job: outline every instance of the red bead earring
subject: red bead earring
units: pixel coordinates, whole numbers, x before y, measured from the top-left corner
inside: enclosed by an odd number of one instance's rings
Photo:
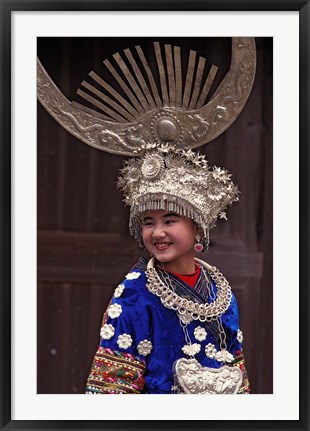
[[[199,252],[198,253],[203,251],[203,246],[200,242],[201,238],[200,239],[200,235],[196,235],[195,240],[196,238],[197,243],[194,246],[194,247],[195,252]]]

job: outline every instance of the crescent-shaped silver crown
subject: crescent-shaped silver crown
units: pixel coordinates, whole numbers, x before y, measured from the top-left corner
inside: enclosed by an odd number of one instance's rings
[[[102,78],[92,71],[88,74],[97,86],[83,80],[77,93],[95,108],[93,109],[68,100],[53,82],[38,59],[37,62],[37,95],[39,100],[51,115],[67,130],[86,144],[111,153],[129,156],[140,156],[146,149],[168,143],[183,149],[197,148],[215,139],[233,123],[242,110],[251,92],[255,76],[256,64],[256,51],[254,38],[232,38],[232,52],[230,69],[208,102],[206,100],[218,68],[213,64],[204,80],[205,59],[197,56],[196,52],[191,50],[189,54],[185,82],[182,83],[181,51],[179,46],[164,45],[163,51],[158,42],[154,42],[155,64],[159,77],[160,84],[158,89],[151,66],[139,45],[135,47],[138,63],[129,48],[123,51],[123,56],[116,52],[113,57],[117,70],[108,59],[103,62],[118,83],[123,93],[118,92]],[[106,91],[100,91],[98,87]]]

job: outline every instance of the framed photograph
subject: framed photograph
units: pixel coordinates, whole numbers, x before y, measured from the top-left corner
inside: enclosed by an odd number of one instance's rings
[[[119,2],[73,3],[39,2],[36,7],[30,2],[16,3],[1,1],[2,37],[2,205],[2,335],[1,340],[2,380],[1,429],[76,429],[191,428],[225,429],[308,428],[308,381],[303,377],[309,372],[307,328],[308,316],[307,239],[308,177],[307,154],[308,132],[308,46],[309,2],[248,2],[213,2],[174,4]],[[203,259],[223,270],[238,301],[245,356],[251,391],[247,396],[171,394],[133,394],[127,398],[118,394],[93,397],[85,394],[85,385],[98,342],[102,316],[117,285],[142,254],[128,232],[129,213],[116,186],[119,171],[129,154],[120,155],[109,146],[103,152],[88,133],[89,142],[84,142],[49,111],[37,94],[38,60],[59,90],[74,106],[101,119],[107,115],[129,115],[119,107],[113,112],[102,103],[108,98],[99,90],[106,66],[113,68],[113,62],[127,60],[137,45],[151,66],[157,61],[154,47],[181,47],[181,59],[185,65],[193,54],[206,63],[205,80],[211,79],[209,70],[219,69],[205,99],[211,98],[230,67],[232,41],[251,37],[255,42],[256,69],[253,87],[242,111],[226,131],[197,150],[206,157],[210,166],[225,166],[240,189],[240,202],[228,210],[228,221],[220,220],[210,234],[210,246]],[[182,78],[186,89],[186,67]],[[205,123],[200,122],[197,134]]]

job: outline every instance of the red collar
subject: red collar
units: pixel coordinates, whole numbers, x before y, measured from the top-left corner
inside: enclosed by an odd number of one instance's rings
[[[194,273],[186,275],[177,273],[176,272],[166,271],[168,272],[171,274],[172,274],[180,279],[192,287],[194,287],[200,274],[200,268],[195,262],[195,268],[196,268]]]

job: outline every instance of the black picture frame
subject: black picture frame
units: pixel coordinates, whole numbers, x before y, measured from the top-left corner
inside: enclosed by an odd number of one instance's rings
[[[70,429],[103,429],[107,431],[112,429],[127,430],[141,429],[145,430],[166,429],[201,429],[216,430],[267,429],[310,430],[309,423],[309,297],[308,291],[309,281],[308,268],[309,264],[308,239],[309,171],[308,167],[309,161],[308,151],[309,133],[309,32],[310,15],[309,1],[295,0],[291,1],[281,0],[211,1],[205,0],[191,2],[187,1],[147,1],[143,0],[127,1],[54,1],[39,0],[35,1],[20,1],[0,0],[1,10],[1,139],[0,153],[1,167],[1,256],[0,263],[1,285],[0,293],[1,315],[1,430]],[[43,421],[30,420],[18,421],[11,419],[11,253],[11,93],[11,14],[15,11],[90,11],[97,11],[194,11],[298,11],[300,28],[299,56],[300,78],[300,115],[299,119],[300,133],[299,147],[300,151],[300,227],[300,297],[299,301],[300,311],[300,361],[299,365],[300,375],[299,412],[299,420],[294,421],[278,420],[196,421],[114,421],[110,420],[104,421],[49,420]],[[289,391],[289,376],[287,386]]]

